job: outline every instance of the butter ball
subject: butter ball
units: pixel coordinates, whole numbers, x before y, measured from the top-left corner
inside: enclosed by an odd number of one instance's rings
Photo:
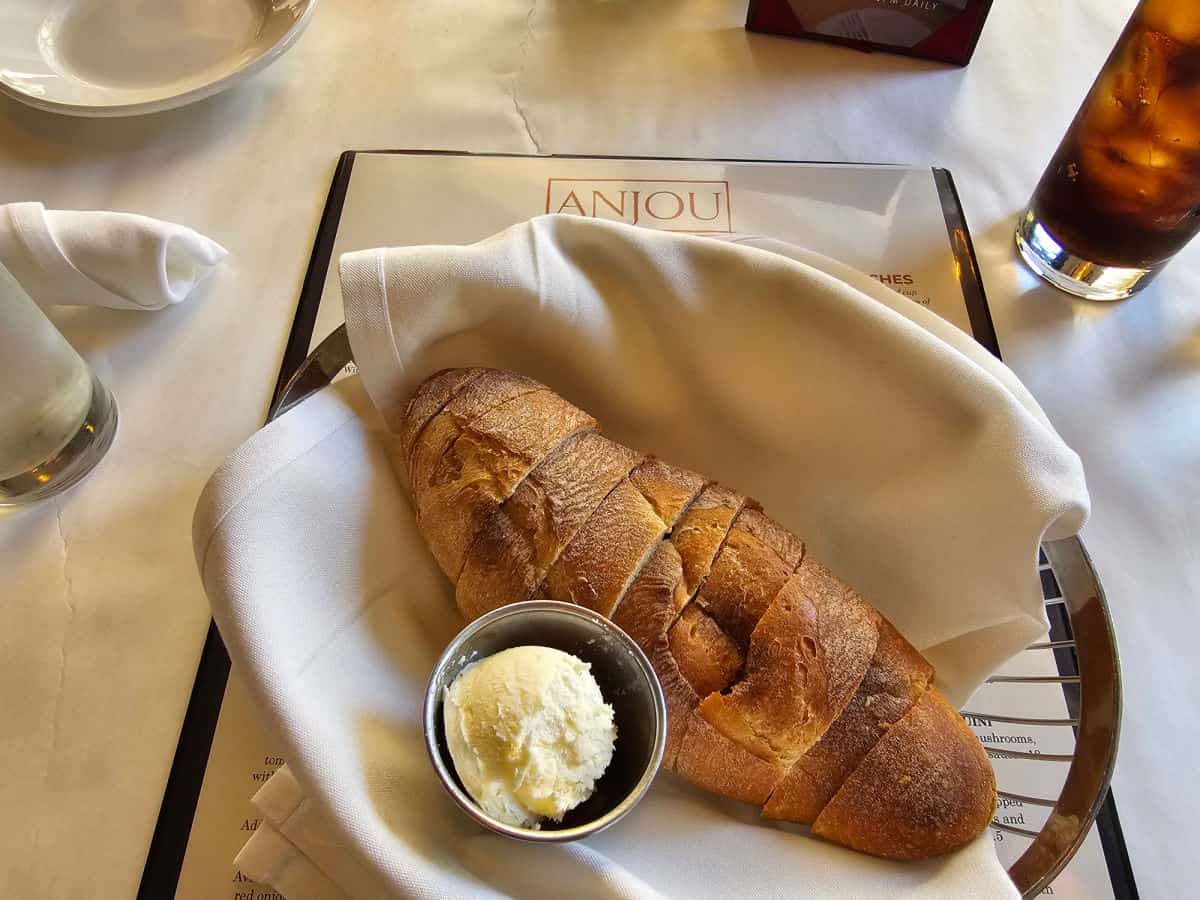
[[[612,706],[605,702],[588,663],[560,650],[539,646],[522,646],[502,651],[466,667],[445,691],[443,713],[447,742],[456,771],[467,792],[489,816],[512,825],[537,828],[544,819],[558,820],[593,794],[596,784],[611,762],[616,735]]]

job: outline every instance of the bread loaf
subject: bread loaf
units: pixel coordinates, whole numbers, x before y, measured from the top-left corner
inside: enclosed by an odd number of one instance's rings
[[[461,369],[438,372],[418,388],[399,430],[420,531],[456,589],[456,602],[468,620],[504,604],[539,597],[583,605],[612,619],[642,646],[663,684],[669,719],[664,766],[703,788],[760,806],[765,817],[811,824],[813,834],[877,856],[911,860],[960,848],[987,827],[996,806],[995,780],[989,761],[975,736],[932,684],[933,669],[876,610],[808,553],[804,542],[774,521],[753,501],[692,473],[623,447],[600,435],[596,421],[535,381],[499,370]]]

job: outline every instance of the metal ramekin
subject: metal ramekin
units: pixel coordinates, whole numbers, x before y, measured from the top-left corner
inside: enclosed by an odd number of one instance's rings
[[[599,833],[627,814],[647,791],[661,764],[665,746],[667,713],[661,685],[648,659],[634,641],[610,621],[583,607],[552,601],[528,601],[499,608],[472,622],[452,640],[436,663],[425,694],[423,714],[425,741],[433,767],[444,788],[469,817],[493,832],[524,841],[546,843],[569,842]],[[567,814],[561,823],[546,821],[539,830],[509,825],[486,814],[463,788],[455,772],[444,734],[443,705],[444,692],[466,665],[502,650],[520,645],[541,645],[563,650],[589,663],[605,700],[613,706],[617,731],[613,759],[591,798]]]

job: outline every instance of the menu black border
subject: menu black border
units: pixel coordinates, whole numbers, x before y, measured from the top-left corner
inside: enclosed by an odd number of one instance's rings
[[[230,659],[214,622],[210,622],[137,894],[138,900],[161,900],[175,895],[209,758],[230,669]],[[344,151],[339,158],[317,231],[269,409],[275,406],[285,385],[307,356],[356,155],[468,156],[510,158],[629,160],[688,162],[802,164],[792,160],[558,154],[538,157],[509,153],[476,153],[438,149]],[[934,166],[932,170],[958,271],[974,338],[999,359],[1001,355],[974,248],[951,172]],[[1138,893],[1111,790],[1097,817],[1097,825],[1116,900],[1136,900]],[[1060,669],[1072,662],[1060,660]],[[816,164],[840,165],[844,163],[824,162]]]
[[[221,709],[231,662],[215,623],[210,621],[152,838],[137,895],[138,900],[161,900],[175,895]],[[291,375],[300,367],[307,355],[356,153],[348,150],[340,155],[317,231],[269,408],[273,409]]]

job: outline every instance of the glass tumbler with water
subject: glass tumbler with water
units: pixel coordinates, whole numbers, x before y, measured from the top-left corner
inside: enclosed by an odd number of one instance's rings
[[[1142,289],[1200,229],[1200,0],[1141,0],[1052,159],[1018,225],[1016,239],[1023,258],[1041,277],[1067,292],[1092,300],[1117,300]]]
[[[0,507],[21,505],[56,494],[76,483],[95,467],[112,442],[117,426],[116,406],[110,394],[79,355],[3,266],[0,265]]]

